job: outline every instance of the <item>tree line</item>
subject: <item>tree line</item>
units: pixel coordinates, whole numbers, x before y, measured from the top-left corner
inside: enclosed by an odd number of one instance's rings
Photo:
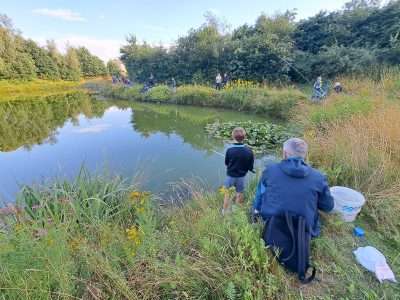
[[[210,13],[206,13],[206,22],[198,28],[189,30],[186,36],[180,37],[172,47],[153,46],[145,42],[140,44],[134,35],[129,36],[125,45],[121,47],[121,57],[132,80],[141,82],[146,81],[152,73],[158,82],[168,81],[172,76],[180,83],[208,83],[213,81],[217,73],[228,73],[231,78],[278,83],[299,82],[306,82],[320,75],[331,78],[341,75],[365,73],[383,66],[391,66],[400,64],[400,1],[392,1],[382,6],[379,0],[351,0],[340,10],[332,12],[322,11],[308,19],[297,21],[295,11],[290,11],[272,16],[261,14],[253,25],[245,24],[231,31],[227,30],[226,24]]]
[[[46,47],[40,47],[37,43],[30,39],[24,39],[19,31],[14,28],[11,19],[4,15],[0,14],[0,79],[30,80],[36,78],[54,80],[60,79],[65,80],[78,80],[82,77],[94,77],[107,75],[108,71],[103,61],[95,55],[91,54],[87,48],[81,47],[76,48],[68,46],[65,54],[61,54],[58,50],[54,41],[47,41]]]

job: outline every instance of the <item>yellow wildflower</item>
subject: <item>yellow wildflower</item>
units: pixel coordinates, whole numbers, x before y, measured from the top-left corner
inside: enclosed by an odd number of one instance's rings
[[[79,241],[76,239],[74,239],[70,241],[69,244],[70,249],[74,252],[78,250],[79,246]]]
[[[141,241],[141,233],[137,226],[132,226],[128,229],[126,229],[126,233],[127,233],[128,240],[131,240],[136,246],[140,245]]]
[[[219,188],[219,192],[221,195],[225,195],[228,191],[228,189],[224,186],[222,186]]]
[[[137,200],[141,197],[141,193],[138,191],[134,191],[130,193],[130,199],[133,200]]]
[[[19,233],[21,230],[22,232],[23,226],[21,223],[17,223],[15,226],[15,228],[14,228],[17,233]]]
[[[224,187],[226,186],[221,186],[223,187],[220,187],[219,192],[220,194],[225,196],[227,194],[233,194],[235,192],[235,188],[234,187],[228,188]]]

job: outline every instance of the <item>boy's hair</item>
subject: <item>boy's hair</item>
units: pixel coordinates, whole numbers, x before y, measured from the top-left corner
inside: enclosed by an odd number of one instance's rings
[[[243,142],[246,136],[246,131],[241,127],[237,127],[233,129],[232,134],[232,138],[238,142]]]

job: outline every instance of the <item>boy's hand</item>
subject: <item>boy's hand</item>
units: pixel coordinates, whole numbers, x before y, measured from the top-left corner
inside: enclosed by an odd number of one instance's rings
[[[261,221],[261,216],[259,211],[255,209],[254,209],[251,214],[251,219],[252,223],[257,223],[260,219]]]

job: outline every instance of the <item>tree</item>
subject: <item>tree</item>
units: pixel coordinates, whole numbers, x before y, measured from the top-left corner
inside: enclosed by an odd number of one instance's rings
[[[29,80],[35,77],[36,69],[34,63],[32,59],[24,50],[24,40],[20,36],[16,35],[6,27],[0,26],[0,57],[1,61],[0,68],[0,79],[25,79]]]
[[[71,80],[75,81],[80,79],[81,73],[80,65],[79,60],[76,49],[74,48],[69,46],[67,49],[66,55],[65,56],[64,75],[63,79],[67,80]]]
[[[60,76],[56,62],[51,58],[49,51],[38,46],[35,42],[31,40],[26,40],[24,47],[25,52],[31,56],[34,62],[36,69],[36,74],[38,78],[55,80],[60,78]]]
[[[352,0],[344,4],[344,9],[348,11],[360,10],[361,9],[377,8],[381,5],[382,1],[380,0]]]
[[[92,55],[87,48],[83,47],[79,47],[76,51],[79,61],[82,75],[85,77],[90,77],[103,76],[107,74],[107,71],[105,66],[102,60],[96,56]]]
[[[115,60],[109,60],[107,63],[107,68],[108,74],[110,74],[112,76],[117,76],[117,77],[121,75],[121,72],[119,63]]]
[[[172,76],[171,71],[173,67],[173,63],[171,61],[171,56],[165,48],[161,46],[157,47],[152,47],[146,43],[138,44],[135,36],[129,36],[127,39],[127,45],[124,45],[121,49],[121,60],[125,65],[128,71],[129,77],[133,80],[143,82],[147,80],[152,73],[155,76],[157,81],[166,81]]]
[[[272,16],[262,15],[258,17],[254,25],[244,25],[237,28],[231,33],[227,30],[226,24],[211,13],[205,13],[206,21],[198,28],[191,29],[186,35],[179,38],[174,46],[168,48],[141,43],[132,35],[128,37],[127,42],[121,49],[121,59],[126,65],[130,78],[145,82],[152,72],[158,81],[164,81],[172,76],[181,82],[208,83],[213,82],[217,72],[229,72],[231,78],[239,78],[257,81],[267,80],[271,82],[306,81],[321,73],[327,76],[364,72],[367,67],[378,67],[399,64],[400,41],[400,1],[392,1],[384,6],[377,0],[353,0],[346,4],[344,9],[328,13],[323,11],[308,19],[295,22],[295,11],[290,11]]]
[[[232,63],[232,72],[235,77],[258,81],[265,80],[277,82],[285,82],[289,80],[289,73],[293,58],[293,45],[292,34],[294,30],[293,12],[285,12],[287,13],[269,17],[263,14],[258,18],[254,26],[245,25],[234,31],[232,39],[234,46],[234,51]]]

